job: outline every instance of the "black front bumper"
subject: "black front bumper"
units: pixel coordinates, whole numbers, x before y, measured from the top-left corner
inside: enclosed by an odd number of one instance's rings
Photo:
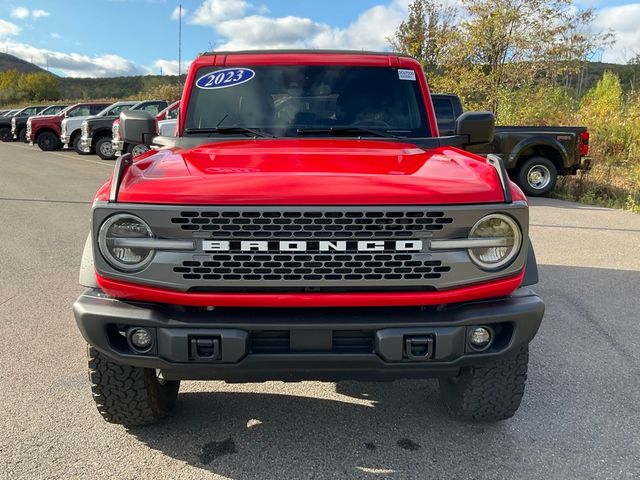
[[[539,328],[544,311],[544,303],[528,288],[521,288],[508,298],[451,305],[445,308],[394,308],[258,309],[248,308],[200,310],[162,305],[124,302],[108,297],[99,290],[86,290],[74,304],[74,313],[81,332],[87,342],[118,362],[143,367],[161,369],[166,379],[205,379],[241,382],[276,380],[321,380],[334,381],[346,379],[385,380],[457,375],[460,367],[478,364],[502,356],[531,341]],[[153,347],[146,353],[136,353],[126,335],[134,327],[146,327],[154,339]],[[487,326],[493,333],[493,344],[482,352],[475,351],[467,341],[472,326]]]

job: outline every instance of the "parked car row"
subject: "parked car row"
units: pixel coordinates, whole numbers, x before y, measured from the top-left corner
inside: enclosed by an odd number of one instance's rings
[[[122,101],[113,103],[101,102],[85,102],[72,105],[31,105],[19,110],[0,111],[0,140],[5,141],[20,141],[38,146],[42,151],[51,151],[63,149],[75,150],[79,155],[96,154],[105,160],[112,160],[124,151],[137,155],[147,150],[149,147],[132,144],[124,144],[111,135],[118,132],[113,123],[118,121],[120,113],[127,110],[135,110],[144,111],[156,116],[160,122],[170,117],[178,106],[178,102],[171,104],[164,100],[145,100],[143,101]]]
[[[104,160],[111,160],[125,152],[137,156],[149,150],[149,144],[123,142],[120,133],[120,113],[127,110],[148,112],[155,116],[157,125],[156,132],[160,137],[174,136],[179,101],[170,105],[164,100],[146,100],[142,101],[122,101],[109,104],[102,102],[78,103],[74,105],[32,105],[17,111],[0,111],[0,139],[7,141],[16,140],[38,145],[44,151],[71,149],[82,155],[95,153]],[[585,127],[496,126],[492,143],[468,147],[471,152],[481,155],[494,154],[500,156],[509,174],[528,196],[546,196],[552,192],[559,175],[574,175],[579,170],[588,170],[592,167],[589,155],[589,133]],[[432,99],[440,134],[445,136],[453,134],[457,120],[464,111],[460,98],[451,94],[433,94]],[[278,108],[286,113],[287,106],[279,103]]]

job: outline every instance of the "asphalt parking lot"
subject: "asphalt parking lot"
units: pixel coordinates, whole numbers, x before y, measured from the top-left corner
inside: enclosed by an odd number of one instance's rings
[[[640,479],[640,215],[554,200],[534,200],[531,212],[531,233],[540,266],[541,282],[536,289],[548,306],[540,333],[532,344],[528,385],[521,409],[513,419],[499,424],[469,424],[450,420],[439,400],[435,381],[406,381],[391,383],[279,383],[236,385],[217,382],[184,382],[176,409],[164,424],[129,430],[103,422],[92,400],[86,372],[86,346],[74,322],[71,305],[82,289],[76,284],[80,257],[89,224],[90,201],[95,190],[110,174],[113,163],[65,152],[46,153],[23,144],[0,144],[0,479],[56,478],[181,479],[229,478],[238,480],[308,478],[479,479],[483,478],[596,479]]]

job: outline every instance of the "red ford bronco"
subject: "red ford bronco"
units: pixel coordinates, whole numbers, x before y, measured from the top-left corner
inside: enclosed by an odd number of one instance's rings
[[[457,417],[486,421],[506,419],[515,414],[524,393],[529,345],[541,323],[545,304],[528,287],[537,282],[537,266],[529,238],[527,199],[507,175],[499,156],[483,158],[465,151],[466,147],[492,141],[495,120],[489,112],[466,112],[457,119],[453,136],[440,136],[423,70],[417,61],[401,54],[327,51],[272,51],[268,52],[215,52],[201,56],[189,67],[175,137],[157,137],[155,119],[145,112],[122,112],[120,125],[123,142],[156,146],[134,159],[127,153],[117,160],[112,178],[97,191],[92,208],[92,226],[83,255],[80,283],[88,288],[73,305],[78,326],[89,345],[89,368],[94,400],[106,421],[130,425],[149,423],[166,416],[177,399],[180,380],[220,380],[239,382],[361,379],[438,378],[444,402]]]

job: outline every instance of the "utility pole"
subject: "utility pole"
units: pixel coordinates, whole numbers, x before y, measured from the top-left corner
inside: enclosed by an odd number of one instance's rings
[[[178,81],[181,82],[181,62],[182,40],[182,5],[180,2],[179,7],[179,23],[178,54]]]

